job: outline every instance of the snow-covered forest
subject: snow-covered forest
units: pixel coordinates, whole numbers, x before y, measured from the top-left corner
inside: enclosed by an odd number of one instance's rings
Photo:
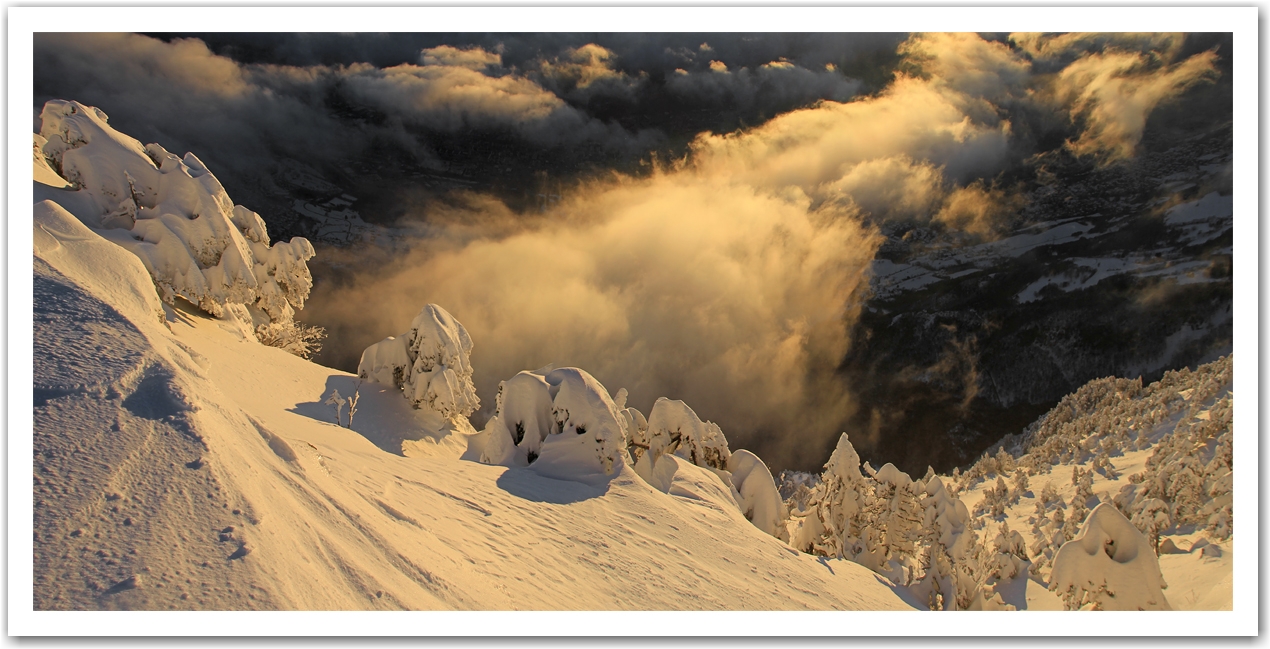
[[[1232,356],[1151,381],[1111,377],[1090,382],[966,468],[917,476],[863,461],[844,433],[820,473],[773,473],[759,455],[729,446],[726,429],[697,415],[690,403],[663,396],[646,413],[629,405],[625,386],[604,386],[584,368],[547,366],[500,378],[492,415],[478,431],[467,418],[480,407],[471,362],[483,346],[443,304],[422,304],[400,333],[366,348],[355,376],[306,361],[317,335],[294,319],[310,294],[312,246],[303,237],[272,243],[261,216],[234,202],[193,152],[180,157],[116,131],[98,108],[67,100],[46,103],[33,141],[34,333],[34,609],[459,609],[1218,610],[1231,608],[1234,562]]]

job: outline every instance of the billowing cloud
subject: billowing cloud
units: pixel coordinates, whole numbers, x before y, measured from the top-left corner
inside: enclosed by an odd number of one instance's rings
[[[478,389],[488,403],[499,380],[549,363],[585,367],[611,389],[628,388],[633,406],[648,408],[659,395],[685,400],[702,416],[720,423],[735,446],[755,448],[776,466],[807,466],[822,454],[821,442],[839,431],[857,407],[852,388],[835,375],[867,290],[868,271],[882,237],[862,216],[933,221],[978,232],[999,217],[1007,195],[975,179],[996,174],[1006,164],[1010,123],[994,115],[973,115],[987,99],[969,94],[974,89],[996,98],[986,82],[964,83],[935,69],[924,78],[907,75],[876,96],[843,103],[827,101],[730,135],[699,135],[686,159],[643,178],[619,177],[565,191],[562,201],[529,225],[508,230],[503,217],[482,237],[469,228],[443,228],[439,235],[420,240],[410,255],[381,262],[348,282],[318,288],[305,318],[332,329],[328,361],[350,366],[363,348],[399,330],[421,303],[438,302],[463,322],[476,342],[473,361]],[[476,219],[451,215],[428,221],[471,223]],[[798,70],[792,63],[777,61],[773,75]]]
[[[824,185],[823,193],[829,200],[843,200],[856,204],[865,212],[879,220],[898,220],[927,221],[938,207],[945,193],[943,171],[929,162],[913,160],[905,154],[870,159],[850,166],[839,179]]]
[[[917,78],[901,77],[876,98],[846,103],[826,102],[815,108],[788,112],[742,135],[701,135],[692,146],[700,164],[719,170],[729,169],[761,186],[795,185],[811,192],[818,186],[838,180],[846,170],[864,161],[903,155],[944,167],[946,175],[958,179],[985,173],[995,173],[1006,159],[1010,130],[1008,120],[992,124],[977,124],[962,110],[967,98]]]
[[[736,446],[754,446],[762,433],[785,438],[836,429],[849,405],[848,388],[832,380],[837,360],[847,349],[846,328],[860,302],[848,298],[867,284],[866,269],[879,240],[842,211],[815,210],[806,196],[788,192],[775,193],[696,170],[684,169],[641,179],[625,179],[579,189],[536,227],[513,235],[455,242],[445,237],[422,240],[410,255],[384,265],[344,286],[320,288],[305,316],[315,322],[353,322],[360,333],[355,339],[333,340],[355,328],[333,329],[332,345],[347,344],[346,355],[396,330],[425,302],[442,304],[466,325],[476,344],[473,359],[478,390],[485,396],[518,370],[550,364],[583,366],[612,389],[628,388],[632,403],[646,411],[659,395],[682,399],[724,427]],[[807,461],[793,448],[781,462]]]
[[[559,146],[591,143],[636,155],[659,141],[655,132],[633,133],[617,125],[592,118],[528,78],[500,69],[498,53],[478,48],[432,47],[417,53],[418,61],[380,69],[370,64],[292,66],[269,64],[243,64],[216,54],[198,39],[160,40],[134,34],[41,34],[35,35],[36,99],[71,98],[97,106],[111,115],[117,127],[148,142],[157,141],[174,150],[196,150],[232,190],[255,186],[281,160],[299,160],[315,166],[359,157],[366,150],[389,143],[425,163],[432,158],[426,133],[485,129],[538,146]],[[353,116],[331,109],[332,103],[350,105]]]
[[[420,63],[425,66],[461,67],[479,71],[492,67],[501,66],[501,56],[494,52],[488,52],[478,47],[462,49],[447,45],[439,45],[439,46],[422,50],[420,57]]]
[[[752,69],[745,67],[732,70],[721,60],[710,60],[707,69],[697,72],[683,70],[667,78],[666,88],[673,95],[692,104],[723,106],[745,111],[756,109],[772,113],[807,105],[822,99],[844,101],[857,94],[862,84],[857,80],[848,78],[831,68],[810,70],[786,61],[772,61]]]
[[[537,72],[544,86],[551,88],[559,94],[584,101],[595,95],[604,95],[633,101],[640,87],[647,82],[647,75],[642,73],[634,75],[615,69],[616,55],[611,51],[592,42],[579,47],[566,49],[559,57],[537,62]]]
[[[1058,74],[1054,91],[1058,100],[1069,106],[1072,119],[1084,126],[1079,136],[1068,145],[1077,155],[1093,155],[1106,160],[1120,160],[1130,158],[1142,138],[1148,116],[1161,101],[1179,95],[1194,84],[1216,78],[1215,52],[1203,52],[1174,65],[1155,66],[1144,54],[1111,51],[1084,56],[1065,68]]]

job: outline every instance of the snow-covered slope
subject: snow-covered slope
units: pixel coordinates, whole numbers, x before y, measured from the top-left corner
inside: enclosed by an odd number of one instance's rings
[[[858,564],[800,554],[748,521],[719,475],[670,453],[658,462],[674,462],[673,483],[666,493],[650,486],[622,461],[608,479],[590,483],[553,479],[529,468],[494,466],[461,459],[475,430],[426,409],[416,411],[397,389],[316,365],[259,341],[231,318],[206,315],[181,298],[164,305],[144,262],[52,200],[34,204],[34,576],[34,609],[911,609],[887,582]],[[361,397],[351,429],[337,424],[335,409],[324,402],[335,389]],[[43,194],[75,200],[77,192]]]
[[[1232,357],[1226,357],[1198,368],[1167,372],[1160,381],[1144,386],[1139,380],[1103,378],[1083,386],[1023,432],[1008,437],[964,472],[913,480],[889,464],[876,470],[859,460],[845,435],[822,475],[783,474],[782,491],[791,514],[789,538],[795,547],[822,555],[851,557],[911,589],[916,599],[937,609],[976,609],[1231,610],[1233,605],[1233,497]]]
[[[478,433],[465,418],[476,406],[469,356],[481,347],[443,307],[426,304],[404,334],[371,346],[356,377],[262,344],[239,310],[196,308],[197,297],[161,293],[165,279],[126,228],[96,217],[102,208],[84,184],[102,176],[85,154],[73,185],[62,180],[38,138],[34,139],[33,298],[33,605],[34,609],[464,609],[687,610],[832,609],[1231,609],[1233,578],[1232,359],[1167,374],[1154,384],[1111,378],[1091,382],[963,472],[914,480],[890,463],[876,469],[862,461],[844,434],[822,475],[783,480],[783,503],[765,464],[751,452],[729,449],[722,430],[679,401],[659,399],[646,418],[580,368],[527,370],[503,382],[494,418]],[[263,226],[251,249],[269,257]]]

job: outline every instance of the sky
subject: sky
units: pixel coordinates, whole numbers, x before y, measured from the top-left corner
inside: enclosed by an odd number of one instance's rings
[[[425,223],[429,227],[403,250],[333,249],[318,253],[348,270],[318,285],[302,318],[326,327],[330,335],[322,362],[353,370],[361,349],[386,335],[399,335],[426,301],[443,305],[472,332],[478,391],[490,406],[499,380],[549,363],[583,367],[645,411],[659,395],[682,399],[735,440],[780,466],[803,466],[820,458],[858,402],[853,390],[835,375],[868,290],[868,267],[890,226],[915,224],[988,240],[1007,230],[1037,172],[1037,156],[1055,151],[1100,165],[1130,164],[1150,138],[1199,120],[1229,119],[1230,37],[1210,34],[336,34],[43,34],[35,36],[33,122],[48,98],[74,99],[103,109],[116,129],[173,151],[194,151],[222,181],[233,200],[260,211],[268,224],[287,193],[273,180],[282,168],[302,168],[364,196],[369,221]],[[474,178],[475,189],[439,196],[411,186],[409,169]],[[1160,109],[1201,92],[1216,92],[1201,116]],[[547,210],[530,209],[524,201],[546,178],[561,198]]]

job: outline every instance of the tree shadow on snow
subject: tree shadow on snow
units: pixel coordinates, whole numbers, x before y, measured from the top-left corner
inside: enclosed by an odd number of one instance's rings
[[[874,574],[874,578],[881,584],[892,590],[903,602],[919,610],[929,610],[929,606],[924,602],[906,586],[897,585],[878,575]]]
[[[336,406],[325,402],[336,391],[346,399],[355,394],[359,396],[356,414],[352,418],[351,430],[359,434],[382,450],[398,455],[403,455],[402,444],[405,440],[419,441],[428,437],[438,441],[451,433],[446,422],[440,417],[431,417],[423,411],[412,409],[402,396],[401,391],[393,386],[367,381],[351,375],[332,375],[327,378],[321,394],[313,401],[298,403],[288,411],[319,421],[349,428],[349,409],[346,404],[340,411],[338,423]]]
[[[599,484],[595,484],[545,477],[530,469],[522,468],[510,468],[496,479],[496,486],[512,495],[527,500],[555,504],[569,504],[603,496],[609,491],[609,481],[605,480]]]

